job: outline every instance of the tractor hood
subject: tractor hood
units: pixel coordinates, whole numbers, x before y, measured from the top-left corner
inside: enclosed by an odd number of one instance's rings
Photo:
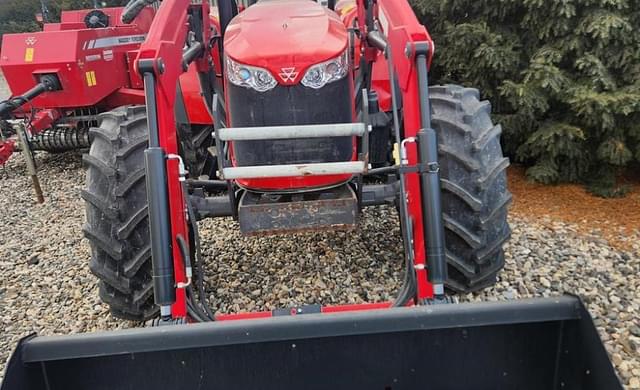
[[[248,8],[232,20],[226,31],[224,45],[226,55],[235,61],[244,64],[268,69],[279,83],[285,85],[297,84],[310,66],[335,58],[344,52],[348,45],[348,32],[337,15],[333,12],[315,2],[307,0],[263,0]]]

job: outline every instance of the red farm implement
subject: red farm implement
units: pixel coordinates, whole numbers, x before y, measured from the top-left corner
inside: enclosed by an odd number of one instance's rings
[[[41,32],[3,35],[0,68],[12,93],[11,97],[0,104],[0,118],[4,119],[0,144],[0,165],[4,164],[20,146],[31,160],[31,151],[59,152],[90,147],[89,129],[98,125],[100,114],[125,105],[140,105],[145,103],[142,79],[134,69],[134,61],[141,43],[145,40],[156,11],[151,7],[143,9],[130,23],[122,23],[121,18],[124,8],[109,8],[62,12],[60,23],[45,23]],[[181,77],[181,85],[184,97],[192,100],[189,109],[191,123],[203,125],[211,122],[211,118],[203,115],[206,111],[200,98],[196,74],[192,72]],[[25,143],[19,142],[19,135],[24,135]]]
[[[87,157],[86,224],[83,230],[92,247],[91,270],[100,280],[100,296],[116,317],[151,321],[147,329],[62,337],[33,337],[22,340],[9,365],[3,388],[48,389],[178,388],[241,389],[622,389],[590,317],[578,297],[564,297],[496,303],[456,304],[445,291],[472,292],[494,283],[504,263],[503,243],[508,239],[507,209],[511,196],[506,187],[506,166],[499,141],[500,127],[491,123],[489,103],[480,101],[478,90],[452,86],[428,86],[428,69],[434,53],[432,40],[405,0],[362,0],[328,1],[326,7],[309,0],[218,1],[213,9],[207,1],[163,0],[133,64],[144,85],[145,106],[128,105],[103,114],[100,127],[92,129],[93,142]],[[331,307],[308,305],[254,313],[225,314],[208,307],[197,221],[213,217],[234,217],[244,234],[263,235],[356,227],[361,209],[381,205],[397,207],[404,251],[404,282],[393,301]],[[196,74],[200,93],[198,106],[184,94],[180,81],[186,71]],[[188,114],[193,107],[210,120],[210,131],[200,136]],[[122,17],[130,22],[154,0],[131,0]],[[369,180],[372,176],[387,178],[384,184]],[[200,173],[216,171],[216,181]]]

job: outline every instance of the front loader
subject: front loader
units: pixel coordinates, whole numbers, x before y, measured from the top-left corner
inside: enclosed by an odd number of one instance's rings
[[[61,337],[30,337],[21,341],[9,364],[3,388],[48,389],[178,388],[241,389],[354,388],[373,389],[622,389],[590,317],[579,298],[570,296],[495,303],[456,304],[446,291],[471,292],[493,284],[504,263],[503,243],[508,239],[507,208],[511,198],[506,186],[506,166],[499,140],[501,128],[491,123],[489,103],[481,101],[477,90],[455,86],[428,86],[428,70],[434,55],[434,43],[405,0],[363,0],[327,1],[326,7],[310,0],[218,1],[214,9],[205,1],[163,0],[135,62],[144,84],[146,106],[126,106],[104,115],[87,158],[87,222],[84,229],[92,248],[91,270],[100,280],[100,296],[116,317],[150,321],[146,329]],[[263,235],[356,228],[362,208],[389,204],[398,210],[404,254],[404,283],[392,301],[332,306],[306,305],[252,313],[219,313],[207,303],[197,221],[213,217],[233,217],[245,235]],[[180,74],[195,67],[206,109],[212,121],[215,146],[207,150],[217,160],[217,178],[202,178],[191,173],[180,141],[179,124],[189,103],[177,87]],[[153,0],[132,0],[125,12],[137,13]]]

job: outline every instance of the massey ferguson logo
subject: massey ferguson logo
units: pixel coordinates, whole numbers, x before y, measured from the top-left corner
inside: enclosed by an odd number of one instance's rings
[[[29,46],[33,46],[37,41],[36,37],[30,36],[25,39],[25,43]]]
[[[297,72],[295,67],[291,67],[289,68],[281,68],[281,73],[279,73],[279,75],[282,79],[284,82],[288,82],[290,83],[294,81],[297,77],[299,73],[300,72]]]

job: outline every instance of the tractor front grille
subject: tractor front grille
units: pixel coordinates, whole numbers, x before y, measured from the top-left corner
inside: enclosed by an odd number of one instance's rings
[[[287,87],[278,85],[272,90],[262,93],[246,88],[228,84],[228,103],[230,111],[231,126],[238,127],[280,126],[343,123],[352,123],[352,101],[349,77],[317,90],[300,85]],[[237,166],[293,164],[348,161],[352,159],[354,143],[352,137],[337,137],[324,139],[300,139],[253,141],[237,141],[233,143],[235,161]]]

